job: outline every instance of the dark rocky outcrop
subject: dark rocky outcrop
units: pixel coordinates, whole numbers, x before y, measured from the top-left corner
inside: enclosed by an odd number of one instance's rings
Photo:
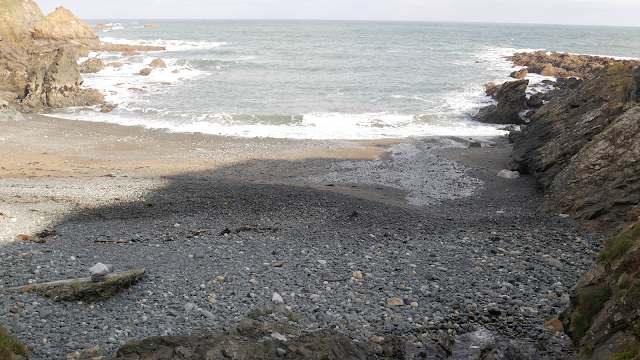
[[[526,91],[528,84],[528,80],[519,80],[517,81],[507,82],[499,86],[488,84],[486,87],[488,94],[498,101],[498,105],[491,105],[482,109],[474,116],[474,120],[487,123],[502,124],[524,124],[525,122],[520,116],[520,112],[527,108],[526,101]]]
[[[632,68],[619,63],[605,67],[597,76],[582,84],[567,96],[542,106],[533,117],[531,123],[515,143],[511,157],[507,165],[508,169],[532,174],[547,191],[549,197],[545,204],[547,210],[572,214],[573,218],[612,220],[636,206],[640,197],[640,182],[634,173],[640,170],[637,145],[640,141],[640,133],[637,129],[639,110],[635,102],[637,86]]]
[[[83,62],[79,65],[79,69],[80,73],[96,73],[103,69],[106,66],[102,60],[98,58],[89,58]]]
[[[30,70],[25,90],[25,99],[21,102],[31,107],[43,105],[55,108],[74,106],[88,106],[103,102],[105,97],[96,90],[80,88],[83,82],[76,60],[77,54],[74,47],[68,46],[62,46],[53,54],[46,54],[36,61]],[[53,60],[48,60],[54,55]]]
[[[565,329],[577,346],[579,353],[576,358],[587,358],[597,360],[611,359],[612,355],[635,346],[637,352],[640,341],[640,285],[640,222],[633,227],[607,240],[607,247],[600,255],[597,262],[578,281],[571,290],[571,303],[562,313],[561,318]]]
[[[617,60],[612,58],[584,55],[575,55],[564,53],[538,51],[529,53],[517,53],[512,56],[505,57],[508,60],[514,62],[515,66],[526,66],[529,72],[547,76],[564,77],[576,76],[580,78],[589,79],[609,64],[614,63],[621,63],[624,65],[633,67],[640,66],[640,62],[633,60]]]

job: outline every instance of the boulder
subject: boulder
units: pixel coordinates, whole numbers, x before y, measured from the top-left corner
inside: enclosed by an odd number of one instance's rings
[[[63,7],[58,7],[55,11],[43,18],[33,25],[29,30],[33,38],[38,41],[49,42],[63,42],[68,45],[81,45],[88,46],[97,45],[101,42],[98,37],[88,25],[74,15],[67,9]]]
[[[27,292],[24,290],[36,292],[57,302],[62,301],[73,301],[96,302],[107,300],[144,278],[145,273],[145,269],[135,270],[106,274],[106,280],[101,282],[93,282],[90,277],[76,279],[55,281],[46,283],[33,284],[23,287],[5,288],[0,290],[12,293],[22,293]]]
[[[90,58],[85,61],[79,65],[79,69],[80,73],[96,73],[103,69],[106,66],[102,60],[98,58]]]
[[[543,105],[543,101],[541,97],[538,95],[531,95],[526,101],[527,106],[530,108],[538,108],[542,106]]]
[[[149,68],[145,68],[139,71],[140,75],[146,76],[150,75],[153,69]]]
[[[528,70],[525,68],[522,69],[517,71],[512,72],[510,75],[510,77],[517,79],[524,79],[528,73]]]
[[[154,68],[165,68],[167,67],[165,63],[162,59],[154,59],[149,65],[149,67]]]
[[[497,175],[499,177],[507,179],[515,179],[520,177],[520,176],[519,172],[515,171],[511,171],[504,169],[505,170],[501,170]]]
[[[498,105],[491,105],[482,109],[474,116],[474,120],[487,123],[502,124],[524,124],[525,122],[520,116],[520,112],[526,108],[526,91],[528,84],[528,80],[519,80],[517,81],[507,82],[500,86],[496,92],[494,98],[498,101]]]
[[[573,218],[588,219],[599,218],[604,221],[612,221],[638,204],[640,188],[635,175],[640,169],[640,137],[638,128],[639,110],[636,102],[637,86],[633,69],[617,62],[608,66],[590,80],[584,82],[564,98],[552,101],[541,107],[533,117],[531,123],[515,143],[507,168],[511,170],[532,174],[548,193],[544,206],[545,210],[571,214]]]
[[[145,25],[145,28],[155,28],[159,27],[157,25],[152,23],[149,23]]]

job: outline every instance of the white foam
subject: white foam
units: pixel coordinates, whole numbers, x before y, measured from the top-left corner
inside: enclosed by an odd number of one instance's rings
[[[104,37],[101,39],[103,43],[138,45],[157,46],[166,47],[167,51],[178,51],[201,50],[210,49],[231,44],[226,42],[189,41],[177,40],[165,40],[161,39],[151,40],[132,40],[113,37]]]

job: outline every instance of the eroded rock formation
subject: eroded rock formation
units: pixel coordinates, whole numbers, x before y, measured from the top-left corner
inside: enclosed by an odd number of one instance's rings
[[[549,103],[540,108],[515,144],[507,168],[532,174],[547,191],[548,197],[545,206],[546,210],[571,214],[573,218],[618,221],[639,204],[640,196],[640,178],[636,175],[640,170],[640,132],[638,126],[640,119],[640,109],[636,102],[638,71],[618,63],[606,67],[597,75],[584,83],[566,97]]]
[[[499,102],[497,105],[491,105],[480,110],[478,114],[474,116],[474,120],[487,123],[504,124],[524,124],[525,122],[520,116],[520,112],[527,108],[526,100],[526,91],[528,84],[528,80],[516,80],[518,81],[507,82],[498,86],[487,86],[487,93]]]
[[[32,36],[35,40],[40,42],[57,44],[62,42],[68,45],[87,46],[91,46],[100,44],[99,38],[88,25],[74,15],[67,9],[63,7],[58,7],[55,11],[45,17],[34,24],[29,30]]]

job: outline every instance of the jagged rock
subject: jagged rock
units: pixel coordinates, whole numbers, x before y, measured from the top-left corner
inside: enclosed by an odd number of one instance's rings
[[[48,58],[44,55],[32,68],[29,74],[29,78],[25,90],[25,99],[22,101],[31,107],[42,105],[57,108],[71,106],[88,106],[97,104],[104,101],[104,96],[96,90],[90,89],[82,89],[81,87],[83,80],[78,69],[76,58],[77,54],[75,48],[68,46],[61,46],[55,54],[53,60],[49,62]]]
[[[144,52],[149,51],[162,51],[166,50],[166,47],[158,46],[143,45],[125,44],[114,44],[106,43],[98,45],[92,46],[89,48],[94,51],[107,52],[117,52],[136,51],[140,51]]]
[[[63,42],[67,44],[88,46],[97,45],[101,42],[99,39],[88,25],[74,15],[67,9],[61,6],[53,12],[37,22],[29,30],[32,37],[38,41],[55,42]]]
[[[544,208],[551,211],[571,214],[573,218],[612,220],[628,211],[637,204],[640,197],[640,185],[633,174],[640,170],[638,120],[639,110],[635,104],[637,86],[632,69],[619,63],[608,66],[595,77],[583,83],[565,98],[550,102],[540,108],[515,144],[507,168],[522,173],[531,173],[547,191],[548,195]]]
[[[85,61],[79,65],[79,69],[80,73],[96,73],[103,69],[106,66],[102,60],[98,58],[90,58]]]
[[[154,68],[165,68],[167,67],[165,62],[161,59],[154,59],[149,65],[149,67]]]
[[[155,28],[159,27],[157,25],[152,23],[149,23],[145,25],[145,28]]]
[[[139,71],[140,75],[146,76],[150,75],[153,69],[149,68],[145,68]]]
[[[543,75],[556,76],[576,76],[580,78],[587,79],[593,76],[611,63],[621,63],[627,66],[635,67],[640,65],[640,62],[633,60],[619,60],[611,58],[585,55],[574,55],[566,53],[562,53],[552,52],[548,54],[544,50],[530,53],[517,53],[512,56],[505,57],[510,61],[514,62],[516,66],[526,66],[529,72]]]
[[[93,282],[90,277],[68,280],[63,280],[29,285],[28,291],[33,291],[50,298],[54,301],[74,301],[97,302],[106,300],[114,296],[130,286],[141,280],[145,274],[145,269],[127,271],[108,274],[106,281],[98,282]],[[19,293],[24,292],[25,287],[15,287],[0,289],[12,293]]]
[[[494,98],[498,101],[498,105],[491,105],[480,110],[476,116],[474,116],[474,120],[487,123],[504,124],[524,124],[525,122],[520,116],[520,112],[526,108],[526,89],[528,85],[528,80],[520,80],[516,81],[504,83],[495,93]],[[489,87],[486,92],[489,93]]]
[[[4,100],[0,100],[0,122],[20,121],[25,119],[20,112],[11,106]]]
[[[525,68],[522,69],[517,71],[512,72],[510,75],[510,77],[517,79],[524,79],[528,73],[528,70]]]

